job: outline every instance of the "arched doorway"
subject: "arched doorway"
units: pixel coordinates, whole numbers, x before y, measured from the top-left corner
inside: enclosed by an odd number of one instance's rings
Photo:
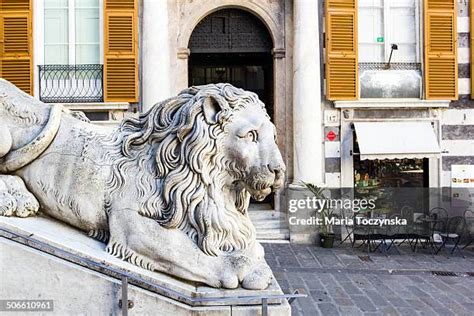
[[[189,41],[190,55],[188,65],[188,85],[200,85],[212,83],[227,82],[233,85],[256,93],[265,105],[272,120],[274,119],[273,68],[273,57],[271,53],[273,46],[271,37],[265,25],[253,14],[244,10],[236,9],[222,9],[210,14],[200,21],[193,31]]]

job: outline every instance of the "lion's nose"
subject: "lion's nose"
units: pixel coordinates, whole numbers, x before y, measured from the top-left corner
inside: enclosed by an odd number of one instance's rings
[[[286,169],[285,165],[281,159],[276,159],[269,164],[268,163],[268,168],[271,172],[276,174],[281,173],[285,173]]]

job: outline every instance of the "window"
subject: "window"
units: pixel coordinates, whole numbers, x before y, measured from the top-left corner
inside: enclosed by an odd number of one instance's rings
[[[45,0],[44,7],[44,64],[100,64],[100,47],[100,7],[99,0]]]
[[[398,50],[394,51],[391,62],[398,63],[420,63],[419,42],[419,0],[358,0],[358,8],[359,62],[364,63],[368,62],[373,63],[384,63],[388,62],[390,56],[392,44],[398,45]]]

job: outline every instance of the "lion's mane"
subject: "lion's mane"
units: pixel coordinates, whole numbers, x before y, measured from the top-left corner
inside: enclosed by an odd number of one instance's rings
[[[242,188],[235,190],[236,207],[230,209],[222,199],[222,190],[225,178],[229,176],[227,170],[237,177],[244,177],[245,173],[226,157],[220,147],[220,140],[226,136],[226,127],[236,112],[252,103],[264,107],[255,94],[234,87],[228,84],[218,84],[187,88],[178,95],[157,104],[137,119],[133,118],[125,119],[115,133],[109,139],[101,141],[108,147],[105,159],[113,165],[113,171],[108,182],[111,197],[115,194],[124,195],[130,186],[135,186],[141,214],[157,221],[163,226],[169,228],[179,228],[195,241],[204,252],[210,255],[218,255],[219,250],[227,252],[246,248],[249,242],[255,238],[255,230],[246,213],[250,194]],[[222,109],[219,113],[215,124],[209,124],[205,119],[202,108],[203,102],[208,96],[212,96],[219,104]]]

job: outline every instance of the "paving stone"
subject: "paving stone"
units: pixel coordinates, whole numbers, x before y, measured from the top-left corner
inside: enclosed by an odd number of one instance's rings
[[[334,298],[334,301],[337,306],[353,306],[355,305],[353,301],[351,299],[347,298],[336,298],[338,297]]]
[[[417,313],[415,309],[408,307],[400,307],[402,308],[398,308],[397,311],[400,315],[404,315],[411,316],[418,314]]]
[[[350,299],[350,296],[346,293],[342,287],[336,287],[334,288],[327,288],[327,292],[330,293],[328,294],[335,298],[339,298]]]
[[[362,294],[361,288],[360,290],[356,285],[355,285],[351,282],[340,282],[341,286],[346,292],[347,294],[352,295]]]
[[[474,309],[474,278],[433,276],[430,271],[437,270],[463,272],[474,271],[474,253],[470,251],[466,252],[466,259],[451,257],[433,256],[428,253],[413,253],[408,249],[401,247],[401,255],[388,256],[376,254],[370,256],[371,261],[361,261],[358,255],[366,256],[365,252],[342,247],[331,249],[324,249],[310,246],[282,244],[265,245],[268,261],[274,272],[275,276],[286,293],[298,288],[310,296],[306,299],[297,299],[292,306],[292,315],[431,315],[470,315]]]
[[[311,290],[310,293],[311,297],[316,303],[325,302],[331,302],[331,299],[327,292],[322,290]]]
[[[349,316],[355,316],[364,315],[364,313],[353,307],[339,306],[338,305],[339,312],[340,310],[340,315]]]
[[[320,314],[317,308],[312,299],[308,297],[309,298],[303,298],[298,300],[298,304],[301,309],[302,313],[304,316],[309,315],[318,315]]]
[[[372,311],[376,311],[377,309],[375,305],[370,301],[368,297],[361,295],[352,295],[351,298],[354,303],[358,306],[361,311],[365,312]]]
[[[336,306],[334,304],[330,303],[321,303],[317,305],[322,315],[326,316],[339,315],[340,315],[340,313]]]
[[[389,305],[389,302],[381,295],[376,291],[374,290],[369,290],[371,289],[367,290],[366,289],[365,293],[374,304],[375,306],[380,307],[384,307]]]
[[[410,290],[415,296],[416,297],[420,296],[424,296],[428,295],[428,294],[416,286],[412,285],[408,286],[405,287]]]
[[[396,308],[390,305],[389,306],[381,307],[381,309],[380,310],[383,315],[388,316],[396,316],[401,315],[397,312]]]

